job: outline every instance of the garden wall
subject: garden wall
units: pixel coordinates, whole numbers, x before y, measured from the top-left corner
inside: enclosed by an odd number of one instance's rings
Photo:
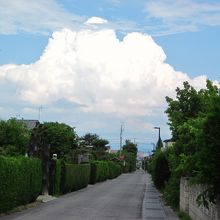
[[[180,187],[180,210],[185,212],[194,220],[220,220],[220,203],[219,201],[216,205],[211,203],[209,205],[209,209],[201,205],[200,208],[197,204],[196,200],[198,195],[205,189],[205,185],[189,185],[189,182],[187,178],[183,177],[181,178]]]

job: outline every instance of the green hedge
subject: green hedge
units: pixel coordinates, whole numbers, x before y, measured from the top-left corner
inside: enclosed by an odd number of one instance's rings
[[[65,193],[77,190],[85,187],[88,185],[90,177],[90,164],[69,164],[63,163],[62,168],[61,188],[62,193]]]
[[[51,161],[50,170],[50,177],[49,194],[52,195],[58,195],[60,194],[61,182],[61,160],[53,160]]]
[[[42,171],[41,164],[40,160],[31,158],[19,157],[6,157],[0,156],[0,213],[5,212],[12,209],[17,206],[21,205],[26,204],[35,200],[39,194],[41,190],[42,184]]]
[[[104,161],[95,161],[91,162],[91,169],[90,180],[90,184],[95,184],[97,182],[106,181],[104,180],[108,179],[109,175],[109,169],[108,162]]]
[[[94,184],[97,182],[99,182],[104,181],[108,179],[112,179],[117,177],[122,173],[123,165],[120,165],[122,164],[111,161],[95,161],[91,162],[91,171],[90,180],[90,184]]]
[[[122,172],[122,166],[120,164],[110,161],[108,162],[109,170],[109,177],[107,178],[112,179],[118,177]]]
[[[159,150],[157,151],[156,151],[154,155],[151,159],[148,164],[149,167],[148,168],[150,173],[152,177],[152,179],[155,185],[158,189],[164,189],[164,188],[170,177],[170,173],[168,161],[164,151]]]

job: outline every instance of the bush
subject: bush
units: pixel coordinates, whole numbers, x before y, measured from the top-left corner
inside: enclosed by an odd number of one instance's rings
[[[169,180],[170,174],[169,166],[168,165],[168,161],[166,157],[164,152],[160,151],[157,151],[153,157],[151,162],[150,169],[150,173],[152,174],[152,178],[155,185],[158,189],[162,189],[165,187],[165,183]]]
[[[109,175],[109,169],[108,162],[104,161],[95,161],[91,162],[91,169],[90,180],[90,184],[95,184],[97,182],[106,181],[104,180],[108,179]]]
[[[126,164],[122,166],[124,167],[121,169],[123,169],[123,173],[129,173],[130,167],[129,163],[124,163]]]
[[[112,179],[117,177],[121,174],[122,170],[121,165],[111,161],[108,162],[109,170],[109,177],[107,178]]]
[[[61,190],[64,194],[65,193],[77,190],[85,187],[88,185],[90,178],[90,164],[69,164],[63,163],[62,166],[61,188]]]
[[[178,216],[180,220],[192,220],[192,218],[186,213],[182,211],[178,213]]]
[[[8,157],[0,156],[0,213],[5,212],[12,209],[17,206],[26,204],[35,200],[41,191],[42,183],[42,173],[41,164],[40,160],[31,158],[20,157],[14,158],[16,157]]]
[[[61,160],[53,160],[51,161],[50,172],[50,177],[49,194],[52,195],[58,195],[60,194],[61,180]]]
[[[91,164],[91,171],[90,180],[90,184],[94,184],[97,182],[99,182],[104,181],[108,179],[112,179],[118,177],[122,172],[123,168],[123,164],[122,164],[118,162],[117,163],[112,161],[93,161]]]
[[[163,194],[164,198],[165,198],[166,202],[174,208],[177,209],[179,208],[180,194],[180,178],[174,175],[172,177],[172,174],[168,182],[168,183],[165,187]]]

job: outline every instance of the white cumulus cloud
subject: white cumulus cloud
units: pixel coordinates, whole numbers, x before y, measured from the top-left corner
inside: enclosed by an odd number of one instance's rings
[[[17,97],[32,104],[50,104],[61,99],[77,104],[82,112],[102,113],[106,113],[125,116],[148,116],[156,114],[155,109],[165,105],[165,95],[173,96],[176,87],[181,85],[183,81],[187,81],[199,87],[204,86],[206,78],[202,76],[192,79],[191,80],[187,74],[173,70],[173,67],[166,63],[166,56],[163,50],[149,35],[138,33],[128,33],[121,42],[117,37],[115,31],[110,29],[92,30],[88,28],[75,31],[64,29],[61,31],[54,32],[44,52],[38,61],[29,65],[15,65],[9,64],[0,66],[0,80],[6,84],[14,84],[17,88]]]
[[[88,19],[85,23],[86,24],[90,24],[88,25],[95,24],[104,24],[109,22],[105,19],[98,17],[92,17]]]

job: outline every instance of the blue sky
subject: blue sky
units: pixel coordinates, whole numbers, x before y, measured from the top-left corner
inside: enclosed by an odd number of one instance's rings
[[[147,152],[152,148],[152,143],[157,141],[157,131],[152,128],[160,125],[162,138],[170,138],[170,133],[164,113],[166,106],[164,99],[166,95],[175,97],[174,89],[188,79],[197,89],[204,86],[206,77],[217,82],[220,78],[219,58],[220,48],[220,2],[216,0],[186,0],[182,1],[160,0],[156,1],[152,0],[96,0],[92,1],[86,0],[41,0],[37,1],[19,0],[0,0],[0,117],[5,120],[11,117],[38,118],[38,109],[42,104],[43,108],[41,115],[41,121],[55,121],[64,122],[73,126],[80,135],[86,132],[93,132],[109,140],[113,147],[118,148],[119,140],[120,125],[124,122],[124,139],[129,138],[139,143],[140,150]]]

